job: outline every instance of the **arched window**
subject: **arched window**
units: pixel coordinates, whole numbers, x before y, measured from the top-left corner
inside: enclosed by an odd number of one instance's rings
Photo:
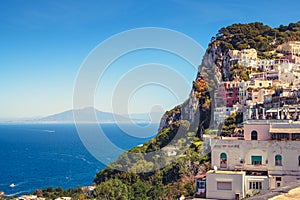
[[[275,158],[275,166],[282,166],[282,156],[280,155],[276,155]]]
[[[251,132],[251,140],[257,140],[257,130],[256,132],[255,130]]]
[[[220,168],[227,168],[227,154],[225,153],[221,153],[220,156]]]

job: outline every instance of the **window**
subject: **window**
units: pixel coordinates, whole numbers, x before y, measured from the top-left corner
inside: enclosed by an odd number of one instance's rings
[[[221,153],[220,156],[220,168],[227,168],[227,157],[226,153]]]
[[[249,182],[249,189],[258,190],[262,190],[262,182],[253,182],[255,181],[251,182],[253,181]]]
[[[257,140],[257,130],[256,132],[255,130],[251,132],[251,140]]]
[[[262,156],[252,156],[251,159],[252,165],[261,165],[262,163]]]
[[[277,187],[280,187],[281,186],[280,182],[277,182]]]
[[[300,140],[300,134],[298,133],[293,133],[292,136],[292,140]]]
[[[289,140],[289,134],[281,133],[275,133],[273,134],[272,134],[271,138],[274,140]]]
[[[280,155],[276,155],[275,158],[275,166],[282,166],[282,156]]]
[[[205,189],[206,183],[205,181],[199,180],[197,182],[197,187],[200,189]]]
[[[276,177],[276,181],[281,181],[281,177]]]
[[[232,182],[217,182],[217,190],[232,190]]]
[[[300,166],[300,156],[298,156],[298,166]]]

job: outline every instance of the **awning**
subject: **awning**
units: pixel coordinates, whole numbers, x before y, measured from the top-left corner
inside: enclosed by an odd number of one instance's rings
[[[261,162],[262,160],[262,156],[252,156],[252,161],[256,161]]]

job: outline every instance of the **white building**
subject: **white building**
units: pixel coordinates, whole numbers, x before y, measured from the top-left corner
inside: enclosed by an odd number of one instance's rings
[[[206,173],[206,186],[207,184],[206,198],[221,199],[236,199],[236,197],[240,198],[245,196],[244,191],[245,191],[244,187],[245,177],[246,173],[243,171],[227,171],[211,170]]]
[[[249,120],[244,123],[244,138],[211,138],[211,159],[212,166],[216,166],[217,172],[209,171],[206,176],[207,180],[207,187],[206,194],[208,198],[227,199],[235,199],[236,195],[242,198],[247,194],[254,194],[260,191],[288,185],[292,182],[300,181],[300,122],[297,121],[277,119],[279,120]],[[236,185],[236,182],[240,183],[242,186]],[[218,188],[218,182],[227,182],[221,183]],[[224,188],[220,187],[223,183]],[[234,172],[239,171],[240,173]]]
[[[242,81],[241,83],[240,81],[239,88],[239,100],[240,104],[244,104],[242,105],[246,104],[246,101],[248,97],[247,92],[247,88],[249,87],[250,83],[250,81]]]
[[[231,111],[232,108],[224,106],[220,107],[216,107],[214,111],[214,119],[215,123],[220,123],[224,122],[225,119],[230,115]]]

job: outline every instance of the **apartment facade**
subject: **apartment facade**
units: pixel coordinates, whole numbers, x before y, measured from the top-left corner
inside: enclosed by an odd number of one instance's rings
[[[213,173],[212,171],[207,173],[207,189],[206,193],[208,198],[227,199],[235,199],[237,195],[241,199],[247,194],[254,194],[262,190],[266,190],[281,186],[285,186],[300,179],[300,123],[297,121],[277,119],[279,120],[249,120],[244,123],[244,138],[223,138],[211,139],[212,159],[212,165],[218,170]],[[226,193],[231,196],[222,197],[224,193],[221,188],[216,187],[217,183],[223,181],[228,187]],[[235,181],[240,182],[244,186],[239,188],[233,185]],[[239,178],[232,173],[237,171],[245,173],[239,173]]]

